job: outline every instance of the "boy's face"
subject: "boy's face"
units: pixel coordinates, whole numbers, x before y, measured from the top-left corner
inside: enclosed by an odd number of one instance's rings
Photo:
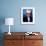
[[[26,16],[31,16],[30,13],[26,13]]]

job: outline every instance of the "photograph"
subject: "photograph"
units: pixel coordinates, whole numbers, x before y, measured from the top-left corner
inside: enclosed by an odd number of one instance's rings
[[[21,10],[21,24],[35,24],[35,8],[33,7],[22,7]]]

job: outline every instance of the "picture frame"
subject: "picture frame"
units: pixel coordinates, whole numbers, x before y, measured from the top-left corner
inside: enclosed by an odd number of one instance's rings
[[[35,8],[33,7],[21,7],[21,24],[35,24]],[[30,18],[30,21],[27,21],[27,17],[25,16],[30,16],[32,17],[28,17]],[[29,20],[29,19],[28,19],[28,20]]]

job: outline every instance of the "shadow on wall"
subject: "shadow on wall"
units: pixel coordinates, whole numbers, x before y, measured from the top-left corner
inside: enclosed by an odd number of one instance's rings
[[[2,25],[6,24],[5,23],[5,17],[4,16],[0,16],[0,33],[2,33],[2,29],[1,31],[2,27],[1,29]]]
[[[5,21],[5,17],[4,16],[0,16],[0,46],[3,46],[3,34],[5,33],[2,33],[2,25],[4,25]]]

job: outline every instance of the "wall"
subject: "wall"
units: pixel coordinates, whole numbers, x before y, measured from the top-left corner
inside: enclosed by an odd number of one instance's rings
[[[25,32],[29,31],[30,33],[32,31],[37,32],[35,31],[40,32],[42,32],[44,34],[45,31],[46,33],[46,0],[0,0],[0,19],[2,20],[3,18],[3,22],[6,17],[11,17],[15,18],[15,22],[14,26],[11,27],[11,32]],[[35,24],[33,25],[22,25],[20,21],[20,15],[21,17],[20,10],[21,7],[34,7],[35,9]],[[8,26],[7,26],[3,23],[1,21],[0,28],[0,32],[8,32]],[[45,35],[46,35],[46,34],[45,33]]]
[[[41,32],[46,31],[46,27],[45,29],[46,25],[45,27],[46,23],[46,20],[45,22],[46,18],[46,8],[45,10],[46,6],[45,8],[46,1],[44,0],[45,1],[41,0],[34,0],[36,1],[32,0],[1,0],[1,13],[0,17],[3,17],[1,18],[6,17],[4,18],[8,17],[12,17],[15,18],[15,22],[14,26],[11,27],[11,31],[15,32],[13,31],[17,32],[15,31],[20,32],[18,31],[22,32],[25,31],[23,32],[28,31],[40,31]],[[20,16],[21,16],[20,12],[20,8],[25,6],[26,7],[34,7],[35,9],[35,24],[33,25],[22,25],[20,21]],[[2,32],[8,31],[8,27],[6,25],[2,25],[1,28]]]

